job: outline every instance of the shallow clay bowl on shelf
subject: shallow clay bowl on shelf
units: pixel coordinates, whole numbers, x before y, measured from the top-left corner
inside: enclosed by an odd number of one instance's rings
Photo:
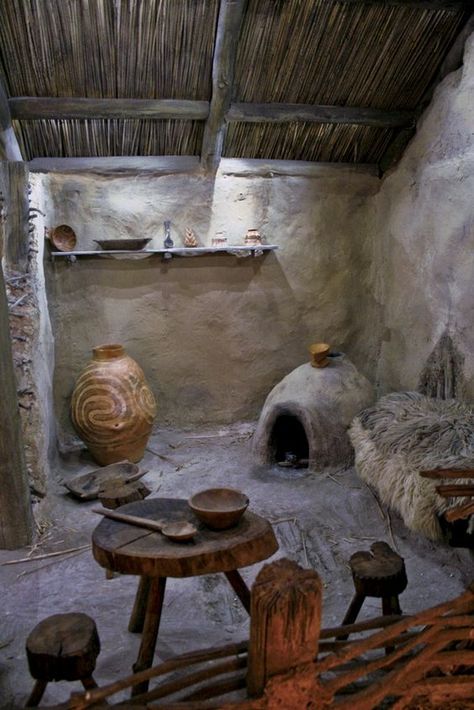
[[[75,232],[70,226],[63,224],[51,230],[49,237],[52,244],[59,251],[68,252],[74,250],[77,241]]]
[[[103,250],[142,250],[151,240],[151,238],[127,238],[123,239],[94,240]]]
[[[226,488],[214,488],[201,491],[193,495],[188,501],[189,506],[196,516],[211,529],[216,530],[224,530],[237,524],[247,508],[249,503],[248,497],[244,494],[237,490]]]

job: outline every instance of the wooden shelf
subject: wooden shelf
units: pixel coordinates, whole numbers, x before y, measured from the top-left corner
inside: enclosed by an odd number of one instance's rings
[[[165,259],[170,259],[176,257],[192,257],[216,254],[227,254],[241,257],[250,256],[256,257],[261,256],[265,253],[271,251],[278,249],[277,245],[265,245],[255,246],[235,245],[230,245],[223,247],[197,247],[191,248],[179,247],[156,249],[130,250],[95,250],[71,251],[67,252],[57,251],[51,251],[51,259],[60,258],[68,258],[73,261],[72,257],[102,257],[125,256],[128,258],[161,255]]]

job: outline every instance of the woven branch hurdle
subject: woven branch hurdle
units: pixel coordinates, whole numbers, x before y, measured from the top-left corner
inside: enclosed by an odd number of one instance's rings
[[[474,695],[474,583],[457,598],[412,616],[384,616],[349,625],[320,630],[322,585],[318,574],[312,570],[304,570],[290,560],[278,560],[262,568],[252,589],[250,640],[186,654],[103,687],[71,695],[70,700],[55,710],[85,710],[92,707],[155,708],[174,710],[189,710],[205,708],[260,710],[277,706],[298,709],[311,705],[319,710],[338,709],[371,710],[381,703],[396,710],[412,708],[448,708],[450,703],[462,702],[458,707],[473,707],[469,704]],[[127,702],[111,703],[112,696],[148,679],[160,679],[159,685]],[[225,700],[227,694],[241,690],[241,701]],[[349,634],[350,640],[341,641],[336,638]],[[394,649],[388,654],[384,654],[387,647]]]

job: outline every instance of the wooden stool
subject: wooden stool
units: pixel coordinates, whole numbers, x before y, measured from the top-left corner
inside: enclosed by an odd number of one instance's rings
[[[363,551],[357,552],[351,556],[349,563],[352,573],[355,589],[355,593],[341,625],[354,623],[366,597],[377,597],[382,599],[382,615],[402,615],[398,596],[407,587],[407,580],[404,559],[399,555],[385,542],[379,541],[371,545],[370,552]],[[341,639],[346,639],[347,635],[337,637]]]
[[[33,630],[28,637],[26,644],[26,650],[30,672],[36,683],[25,707],[33,707],[39,704],[49,681],[65,680],[71,681],[80,680],[86,689],[96,688],[97,685],[92,676],[100,649],[100,642],[95,622],[88,615],[81,613],[55,614],[41,621]]]

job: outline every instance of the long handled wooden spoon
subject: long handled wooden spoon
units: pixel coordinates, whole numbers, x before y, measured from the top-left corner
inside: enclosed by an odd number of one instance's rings
[[[117,512],[112,510],[95,508],[91,510],[93,512],[115,520],[162,533],[164,536],[174,541],[183,541],[192,539],[197,532],[197,528],[192,523],[186,522],[177,522],[171,523],[149,519]]]

